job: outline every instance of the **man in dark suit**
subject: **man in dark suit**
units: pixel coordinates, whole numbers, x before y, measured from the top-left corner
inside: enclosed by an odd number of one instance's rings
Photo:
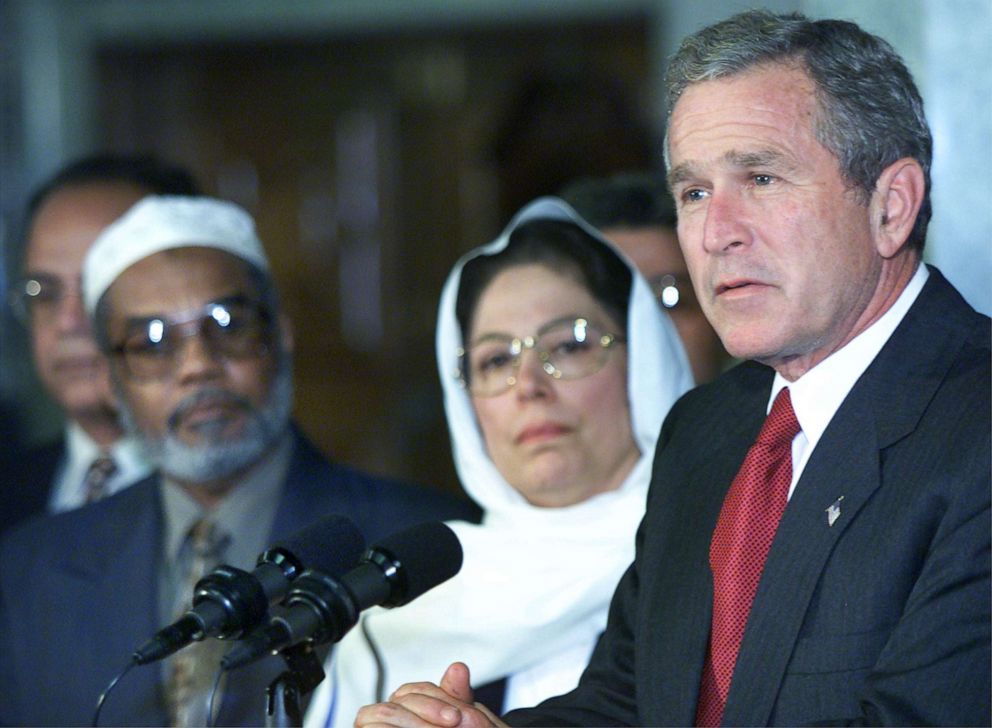
[[[850,24],[754,11],[706,28],[685,41],[669,66],[669,124],[665,157],[679,215],[678,233],[698,297],[730,354],[750,360],[684,397],[670,412],[660,436],[646,516],[637,534],[637,557],[617,588],[606,630],[576,690],[505,718],[513,725],[619,725],[990,724],[990,598],[990,321],[973,310],[937,270],[921,264],[929,207],[930,136],[913,79],[888,44]],[[400,687],[388,702],[362,709],[357,724],[476,726],[499,722],[472,702],[466,665],[455,663],[436,686],[423,682]]]
[[[145,197],[97,238],[84,264],[83,294],[99,345],[110,361],[111,378],[128,431],[140,438],[157,470],[153,476],[97,503],[12,529],[2,545],[0,563],[0,722],[23,725],[78,725],[90,723],[98,696],[141,643],[190,607],[197,563],[208,571],[220,562],[251,570],[258,555],[273,542],[332,512],[351,518],[370,544],[405,526],[429,520],[475,516],[470,503],[442,493],[369,476],[326,461],[290,423],[292,334],[288,318],[280,311],[267,260],[250,217],[237,206],[207,197]],[[204,640],[161,662],[130,671],[105,701],[100,723],[111,725],[264,725],[266,686],[287,667],[278,657],[229,673],[221,684],[215,717],[206,716],[219,660],[228,642]]]
[[[39,445],[3,453],[2,493],[4,506],[0,511],[0,531],[35,513],[66,511],[98,496],[114,492],[146,476],[150,471],[135,442],[124,434],[109,392],[107,366],[95,343],[82,305],[79,282],[83,258],[98,233],[146,194],[196,195],[197,185],[188,171],[144,155],[95,154],[72,161],[39,186],[25,207],[23,271],[13,287],[13,311],[28,329],[36,372],[45,389],[66,416],[63,436]],[[91,477],[94,488],[87,489],[87,472],[100,456],[113,458],[115,471],[98,483]],[[0,447],[11,447],[8,439]]]

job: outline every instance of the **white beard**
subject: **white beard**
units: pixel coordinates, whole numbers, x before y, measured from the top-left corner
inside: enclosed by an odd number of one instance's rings
[[[201,430],[205,441],[196,445],[185,444],[176,436],[173,424],[180,412],[194,405],[199,398],[219,395],[230,398],[231,394],[215,389],[205,389],[184,399],[170,417],[167,432],[163,437],[153,437],[140,430],[124,398],[119,396],[122,423],[128,432],[137,437],[151,462],[166,475],[177,481],[200,484],[209,489],[216,482],[218,487],[223,487],[221,480],[255,463],[287,430],[292,409],[293,389],[290,361],[284,360],[272,384],[267,400],[259,410],[237,397],[240,406],[249,410],[249,417],[242,431],[234,438],[212,438],[208,427]]]

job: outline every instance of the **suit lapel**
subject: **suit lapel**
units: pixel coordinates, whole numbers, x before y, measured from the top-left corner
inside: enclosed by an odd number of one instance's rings
[[[272,540],[284,538],[315,521],[328,510],[327,501],[336,495],[335,489],[329,485],[328,467],[312,449],[308,442],[293,429],[293,452],[270,536]]]
[[[114,675],[124,668],[135,648],[162,626],[158,622],[158,554],[161,531],[161,519],[154,479],[133,486],[120,494],[92,506],[93,526],[88,532],[93,548],[71,550],[58,567],[69,590],[76,590],[78,597],[69,601],[96,606],[90,613],[75,615],[81,624],[77,632],[83,643],[72,645],[73,650],[83,650],[88,654],[99,686],[93,701]],[[140,723],[157,724],[167,720],[161,709],[159,665],[133,668],[108,697],[101,716],[102,725],[119,725]]]
[[[957,308],[948,293],[953,291],[939,273],[932,271],[930,280],[899,327],[841,405],[810,458],[781,521],[759,585],[741,647],[724,716],[724,723],[762,725],[769,723],[779,689],[820,576],[835,544],[881,483],[881,451],[912,432],[962,344],[962,333],[954,323]],[[835,506],[832,524],[827,510]]]
[[[835,416],[806,467],[781,521],[758,588],[738,657],[724,718],[725,724],[767,724],[791,654],[824,565],[835,543],[879,484],[878,449],[871,410],[862,402],[849,402]],[[827,511],[832,506],[840,512],[831,526]],[[846,453],[841,460],[830,455],[839,452]]]
[[[642,693],[653,705],[641,715],[646,722],[690,726],[694,720],[701,672],[710,634],[713,594],[709,558],[710,539],[727,491],[747,451],[762,426],[772,378],[771,369],[747,362],[729,375],[730,387],[713,385],[696,393],[711,400],[693,408],[706,417],[683,422],[667,444],[656,463],[648,525],[649,550],[664,565],[654,573],[644,574],[645,587],[644,610],[639,622],[654,633],[643,641],[645,648],[659,651],[643,660],[646,664],[676,665],[680,668],[649,676]],[[706,451],[698,447],[700,431],[708,433]]]

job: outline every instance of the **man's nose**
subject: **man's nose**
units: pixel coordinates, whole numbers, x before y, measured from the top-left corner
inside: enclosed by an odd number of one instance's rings
[[[219,376],[223,370],[222,358],[211,344],[200,331],[183,337],[178,344],[175,354],[176,360],[176,378],[179,382],[212,378]]]
[[[750,241],[746,217],[746,210],[740,195],[731,190],[715,189],[711,193],[707,203],[703,235],[704,248],[710,253],[719,254],[747,245]]]
[[[61,331],[67,333],[89,333],[90,329],[89,319],[86,313],[81,292],[65,292],[57,302],[55,312],[57,328]]]

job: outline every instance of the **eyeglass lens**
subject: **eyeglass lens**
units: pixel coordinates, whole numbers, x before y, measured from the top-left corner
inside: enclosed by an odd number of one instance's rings
[[[67,286],[58,277],[41,273],[36,273],[20,280],[12,292],[10,302],[15,314],[23,321],[30,319],[48,319],[54,316],[59,307],[65,298],[71,295],[78,297],[82,294],[77,289],[71,292],[67,290]]]
[[[595,373],[603,366],[609,354],[608,349],[617,339],[582,318],[552,325],[536,337],[517,338],[494,336],[484,338],[471,346],[466,355],[469,388],[474,393],[488,397],[503,392],[515,383],[524,349],[535,349],[545,373],[557,379],[576,379]]]

